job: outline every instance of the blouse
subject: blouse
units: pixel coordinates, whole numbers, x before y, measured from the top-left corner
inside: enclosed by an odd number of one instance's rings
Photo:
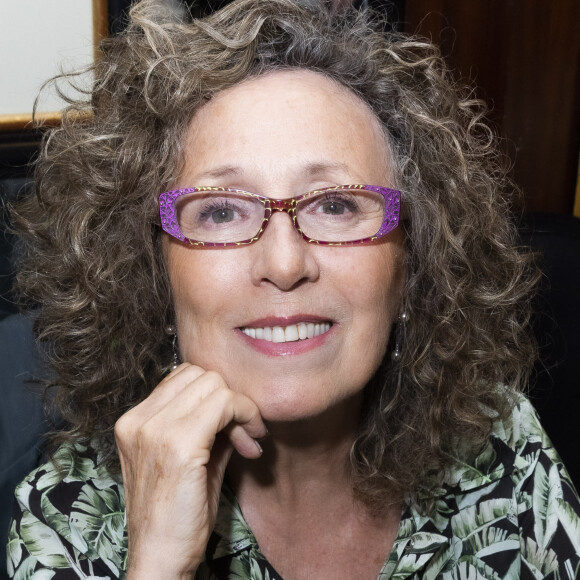
[[[423,579],[466,580],[489,579],[580,579],[580,501],[567,472],[542,428],[531,404],[522,396],[515,405],[510,420],[496,422],[489,443],[471,462],[457,460],[445,474],[444,483],[437,492],[435,508],[429,515],[422,515],[410,501],[405,502],[396,539],[379,575],[379,580]],[[61,446],[55,455],[63,471],[48,463],[33,471],[17,488],[14,515],[9,531],[7,564],[10,578],[69,580],[124,578],[128,556],[123,483],[110,475],[100,461],[99,453],[90,445]],[[208,543],[205,560],[198,569],[195,580],[249,579],[256,580],[282,580],[280,576],[263,555],[230,487],[223,485],[215,527]],[[365,547],[353,546],[356,551]]]

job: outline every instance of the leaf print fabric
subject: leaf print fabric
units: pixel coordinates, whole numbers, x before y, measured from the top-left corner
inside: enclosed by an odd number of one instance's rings
[[[434,512],[428,517],[422,515],[409,503],[405,506],[394,545],[381,570],[378,580],[448,580],[537,579],[570,580],[580,578],[580,503],[571,481],[529,402],[521,396],[509,421],[497,422],[490,443],[471,462],[458,457],[438,495]],[[124,578],[128,554],[123,484],[113,479],[100,464],[97,452],[90,446],[61,447],[55,455],[63,471],[48,463],[31,473],[17,489],[14,519],[11,524],[7,548],[9,577],[19,580],[58,580]],[[197,571],[196,580],[283,580],[262,554],[231,490],[224,484],[214,531],[207,546],[205,561]],[[353,550],[365,549],[354,545]]]
[[[126,550],[124,497],[122,487],[109,476],[103,468],[97,468],[98,459],[94,449],[78,445],[74,449],[63,445],[54,456],[62,470],[57,469],[50,463],[32,472],[18,488],[16,494],[18,515],[11,524],[7,548],[7,565],[9,576],[18,580],[22,578],[66,580],[71,579],[110,579],[122,577],[122,572]]]

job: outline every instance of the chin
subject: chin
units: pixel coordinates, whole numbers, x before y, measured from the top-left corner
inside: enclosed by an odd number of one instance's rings
[[[326,415],[332,415],[334,410],[342,416],[345,410],[350,413],[358,413],[359,405],[355,402],[362,393],[362,388],[355,391],[340,393],[334,391],[322,383],[315,389],[311,385],[317,385],[317,381],[309,381],[296,384],[284,384],[272,385],[264,390],[248,389],[240,388],[239,391],[245,394],[255,402],[263,419],[268,422],[300,422],[318,419]],[[306,383],[310,386],[305,388]]]
[[[301,422],[315,419],[324,413],[325,409],[318,408],[299,404],[283,404],[268,402],[264,405],[258,405],[263,420],[269,423],[280,423]]]

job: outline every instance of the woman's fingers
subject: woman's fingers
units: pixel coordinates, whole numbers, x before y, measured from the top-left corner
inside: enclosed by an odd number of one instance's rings
[[[223,433],[218,433],[215,440],[211,453],[210,461],[207,466],[208,511],[212,514],[217,514],[222,483],[227,465],[234,449],[228,437]]]
[[[153,416],[166,405],[171,402],[185,389],[206,372],[200,367],[187,363],[183,363],[177,369],[173,371],[162,380],[148,397],[138,405],[128,412],[138,417],[143,420]]]
[[[169,412],[188,414],[202,400],[211,393],[219,389],[230,390],[222,377],[214,371],[205,371],[200,367],[188,363],[184,363],[171,373],[158,385],[147,399],[128,412],[139,422],[144,422],[158,415],[165,406]]]
[[[261,454],[261,448],[257,440],[265,437],[268,432],[255,403],[245,395],[226,389],[216,389],[205,397],[199,406],[198,412],[201,421],[207,421],[211,425],[210,430],[216,433],[224,431],[237,451],[243,456],[249,458],[258,458]],[[206,443],[213,446],[213,440]]]
[[[127,413],[124,418],[129,419],[136,426],[143,428],[151,422],[152,432],[167,433],[164,423],[175,425],[183,422],[184,433],[175,434],[189,439],[191,433],[206,433],[207,437],[202,444],[207,450],[211,448],[215,434],[223,430],[232,422],[241,425],[251,438],[264,438],[267,434],[267,430],[262,420],[257,406],[246,396],[231,390],[220,375],[213,371],[204,371],[198,367],[190,365],[174,376],[172,381],[161,383],[145,401]],[[242,441],[243,437],[235,436],[233,442]],[[245,447],[241,442],[241,449]]]
[[[231,443],[238,453],[244,457],[250,459],[256,459],[262,455],[262,449],[257,439],[250,436],[242,425],[234,425],[227,428],[225,431]]]
[[[137,445],[140,449],[159,450],[176,455],[178,460],[194,462],[199,465],[207,465],[217,434],[223,431],[237,451],[246,458],[258,458],[261,454],[261,448],[257,440],[266,437],[268,432],[255,403],[245,395],[232,391],[219,374],[190,365],[183,365],[173,373],[172,378],[161,383],[146,400],[120,418],[115,427],[115,432],[120,452],[128,455],[131,448]],[[172,458],[168,457],[166,462],[171,462]]]
[[[261,454],[261,448],[257,440],[266,437],[267,431],[257,406],[247,397],[228,388],[222,377],[214,372],[204,372],[201,368],[190,365],[175,373],[172,380],[159,385],[149,398],[120,418],[115,426],[115,434],[120,454],[129,458],[137,450],[162,455],[166,454],[165,463],[170,464],[176,461],[190,465],[207,466],[217,434],[223,431],[237,451],[246,458],[258,458]],[[141,461],[148,463],[144,456]]]
[[[143,436],[150,440],[160,438],[167,447],[184,449],[189,455],[189,460],[201,465],[207,465],[217,434],[223,431],[235,449],[243,456],[249,458],[258,458],[261,454],[261,449],[256,440],[267,436],[267,431],[257,407],[247,396],[232,391],[213,377],[214,373],[207,373],[177,395],[176,399],[140,425]]]

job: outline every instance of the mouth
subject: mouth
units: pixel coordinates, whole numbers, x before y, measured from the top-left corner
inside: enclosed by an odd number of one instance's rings
[[[244,327],[240,328],[241,332],[251,338],[276,343],[294,342],[308,340],[322,335],[328,332],[332,326],[331,321],[314,322],[292,324],[285,326]]]

